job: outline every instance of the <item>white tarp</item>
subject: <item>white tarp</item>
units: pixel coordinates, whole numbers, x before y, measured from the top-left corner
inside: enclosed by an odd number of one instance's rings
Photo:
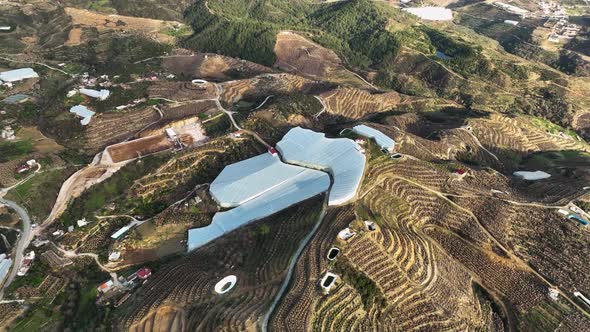
[[[201,228],[191,229],[188,232],[188,251],[191,251],[204,245],[219,237],[249,223],[269,216],[298,203],[327,191],[330,186],[330,180],[328,174],[323,172],[309,169],[305,169],[286,181],[230,210],[216,213],[210,225]],[[259,176],[265,176],[264,172],[257,175]]]
[[[2,72],[0,72],[0,80],[6,82],[14,82],[30,78],[37,78],[40,76],[31,68],[21,68],[19,69]]]
[[[323,133],[318,133],[310,130],[297,127],[290,130],[276,146],[287,163],[328,171],[333,175],[333,184],[330,192],[328,205],[341,205],[355,198],[363,176],[366,160],[358,144],[348,138],[326,138]]]
[[[541,171],[533,171],[535,172],[527,171],[519,171],[512,173],[516,176],[518,176],[526,180],[539,180],[549,178],[551,175],[545,172]]]
[[[448,21],[453,19],[452,10],[442,7],[415,7],[413,8],[404,8],[403,10],[407,12],[417,16],[424,20],[441,21]]]

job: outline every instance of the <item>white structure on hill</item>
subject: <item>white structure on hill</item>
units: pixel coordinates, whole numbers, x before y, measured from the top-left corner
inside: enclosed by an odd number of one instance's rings
[[[83,125],[88,125],[91,119],[95,113],[87,108],[86,106],[80,105],[75,105],[77,106],[73,106],[70,110],[71,113],[75,113],[77,116],[81,117],[80,123]]]
[[[545,179],[551,177],[551,175],[545,172],[541,171],[533,171],[535,172],[529,171],[517,171],[513,173],[513,175],[518,176],[526,180],[532,180],[530,181]]]
[[[89,89],[83,88],[79,90],[80,93],[90,97],[95,98],[102,101],[107,99],[110,95],[110,91],[105,89],[101,89],[100,91],[92,89]]]
[[[380,131],[371,127],[364,125],[357,125],[351,129],[357,134],[365,137],[374,139],[381,149],[385,150],[390,153],[393,153],[395,148],[395,141]]]
[[[0,81],[9,82],[13,82],[20,81],[26,79],[33,78],[37,78],[40,76],[31,68],[21,68],[19,69],[2,72],[0,72]]]
[[[214,181],[211,185],[210,190],[213,197],[222,207],[235,207],[230,210],[216,213],[210,225],[200,228],[188,230],[188,252],[208,243],[219,237],[251,222],[267,217],[293,205],[327,191],[330,186],[330,177],[324,172],[282,163],[278,157],[266,153],[228,166],[227,166]]]
[[[261,155],[241,161],[225,167],[216,179],[211,183],[210,188],[211,195],[221,206],[226,208],[235,207],[245,203],[267,192],[287,183],[303,173],[312,172],[322,174],[320,172],[297,166],[286,164],[281,161],[277,156],[273,156],[269,152]]]
[[[410,8],[405,8],[402,10],[414,15],[415,15],[424,20],[439,21],[449,21],[453,19],[453,15],[451,10],[443,7],[414,7]]]
[[[310,130],[297,127],[290,130],[276,146],[286,163],[328,171],[333,177],[333,184],[330,192],[328,206],[341,205],[355,198],[363,176],[366,160],[360,146],[352,140],[344,138],[326,138],[323,133],[318,133]]]

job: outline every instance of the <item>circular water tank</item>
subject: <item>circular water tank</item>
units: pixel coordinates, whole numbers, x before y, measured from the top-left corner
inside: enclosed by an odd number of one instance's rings
[[[215,286],[215,292],[219,294],[223,294],[227,292],[232,289],[235,285],[237,281],[237,277],[234,275],[229,275],[220,280]]]

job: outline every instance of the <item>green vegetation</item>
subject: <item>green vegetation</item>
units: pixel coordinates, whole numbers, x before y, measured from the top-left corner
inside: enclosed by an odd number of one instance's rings
[[[207,136],[213,137],[217,137],[222,135],[226,133],[232,127],[231,123],[229,119],[226,115],[216,117],[209,120],[203,122],[204,128]]]
[[[573,150],[565,150],[561,151],[545,151],[531,154],[524,158],[520,165],[528,169],[545,170],[568,168],[585,167],[590,164],[590,154],[585,152]]]
[[[33,150],[33,143],[29,140],[25,141],[11,142],[6,141],[4,142],[0,142],[0,162],[4,162],[16,159],[20,157],[24,156],[29,153]]]
[[[142,176],[154,170],[170,157],[166,152],[162,154],[151,155],[128,164],[102,183],[95,185],[86,190],[81,196],[74,199],[69,205],[60,218],[60,220],[64,226],[74,225],[76,221],[84,217],[91,218],[106,205],[113,202],[117,202],[124,207],[126,212],[137,210],[143,212],[150,211],[154,213],[161,211],[163,207],[146,207],[146,203],[127,199],[127,193],[133,182]]]
[[[183,25],[178,28],[174,27],[168,28],[165,32],[165,34],[175,37],[184,37],[189,36],[192,32],[190,26]]]
[[[184,42],[190,48],[220,53],[249,60],[270,66],[275,62],[274,47],[277,33],[281,30],[313,31],[313,39],[325,46],[334,50],[352,65],[362,68],[381,65],[393,60],[400,46],[394,35],[387,31],[388,18],[383,8],[375,5],[368,0],[355,0],[323,5],[313,5],[303,1],[270,0],[265,2],[234,0],[221,3],[210,1],[208,4],[213,14],[207,8],[204,1],[199,1],[187,10],[187,18],[192,24],[195,34]]]
[[[554,331],[562,325],[562,319],[574,311],[566,304],[561,301],[554,301],[547,299],[546,300],[536,305],[520,317],[520,323],[519,330],[526,331]]]
[[[32,215],[37,222],[42,221],[50,212],[63,182],[72,174],[76,171],[76,167],[72,167],[64,169],[42,171],[44,172],[37,174],[27,181],[21,184],[7,193],[7,198],[12,200],[27,208],[30,215]]]
[[[574,131],[567,129],[555,124],[548,120],[540,117],[528,116],[527,118],[529,119],[531,124],[539,128],[545,129],[549,133],[557,135],[563,133],[577,140],[578,136]]]
[[[91,102],[90,107],[98,113],[112,111],[118,106],[123,105],[130,103],[134,100],[148,97],[148,92],[149,82],[139,82],[141,83],[132,84],[130,88],[126,89],[119,87],[111,88],[109,98],[103,101],[98,100],[94,99]]]
[[[492,75],[492,70],[489,62],[482,54],[482,46],[472,46],[465,42],[459,41],[438,30],[422,26],[421,29],[428,37],[432,46],[437,50],[445,54],[449,59],[440,60],[450,65],[456,71],[466,76],[470,74],[484,77],[488,77]]]
[[[377,286],[375,282],[368,277],[362,272],[355,269],[344,259],[340,259],[336,262],[335,266],[337,273],[342,276],[342,279],[356,289],[361,297],[364,309],[368,311],[373,304],[383,307],[386,305],[386,299]]]

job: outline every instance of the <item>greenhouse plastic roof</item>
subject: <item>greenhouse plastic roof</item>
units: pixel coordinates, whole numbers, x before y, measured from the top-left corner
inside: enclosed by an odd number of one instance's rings
[[[356,125],[352,130],[356,133],[365,137],[374,139],[379,146],[383,149],[389,150],[388,151],[393,153],[395,146],[395,141],[380,131],[371,127],[364,125]]]
[[[92,89],[83,88],[79,90],[80,93],[90,97],[95,98],[101,100],[105,100],[109,97],[110,93],[110,91],[105,89],[101,89],[100,91]]]
[[[297,127],[290,130],[276,146],[285,162],[312,168],[325,170],[331,173],[333,177],[333,182],[329,197],[328,205],[342,205],[355,197],[363,176],[366,161],[365,157],[357,143],[349,139],[343,138],[326,138],[323,133],[318,133],[310,130]]]
[[[293,205],[315,196],[328,190],[330,186],[330,178],[325,172],[302,168],[302,170],[279,185],[276,185],[242,204],[230,210],[216,213],[211,224],[205,227],[188,230],[188,252],[202,246],[223,235],[251,222],[267,217]],[[263,171],[254,176],[256,179],[267,176],[273,176],[272,172],[276,171],[272,167],[267,171]],[[247,160],[245,165],[247,166],[252,162]],[[258,158],[265,159],[261,156]]]
[[[19,69],[2,72],[0,74],[0,79],[1,81],[10,82],[14,82],[30,78],[36,78],[40,76],[31,68],[21,68]]]
[[[235,207],[259,196],[264,193],[291,180],[299,174],[308,170],[302,167],[286,164],[281,161],[278,156],[272,156],[269,152],[261,155],[238,162],[225,167],[219,175],[211,184],[210,191],[214,199],[223,207]]]
[[[424,20],[443,21],[448,21],[453,19],[453,15],[451,10],[443,7],[416,7],[412,8],[404,8],[403,11],[410,13],[419,17]]]
[[[83,125],[88,125],[95,112],[94,112],[90,110],[85,106],[81,105],[75,105],[77,106],[73,106],[70,110],[71,113],[75,113],[77,115],[82,118],[79,122]]]

